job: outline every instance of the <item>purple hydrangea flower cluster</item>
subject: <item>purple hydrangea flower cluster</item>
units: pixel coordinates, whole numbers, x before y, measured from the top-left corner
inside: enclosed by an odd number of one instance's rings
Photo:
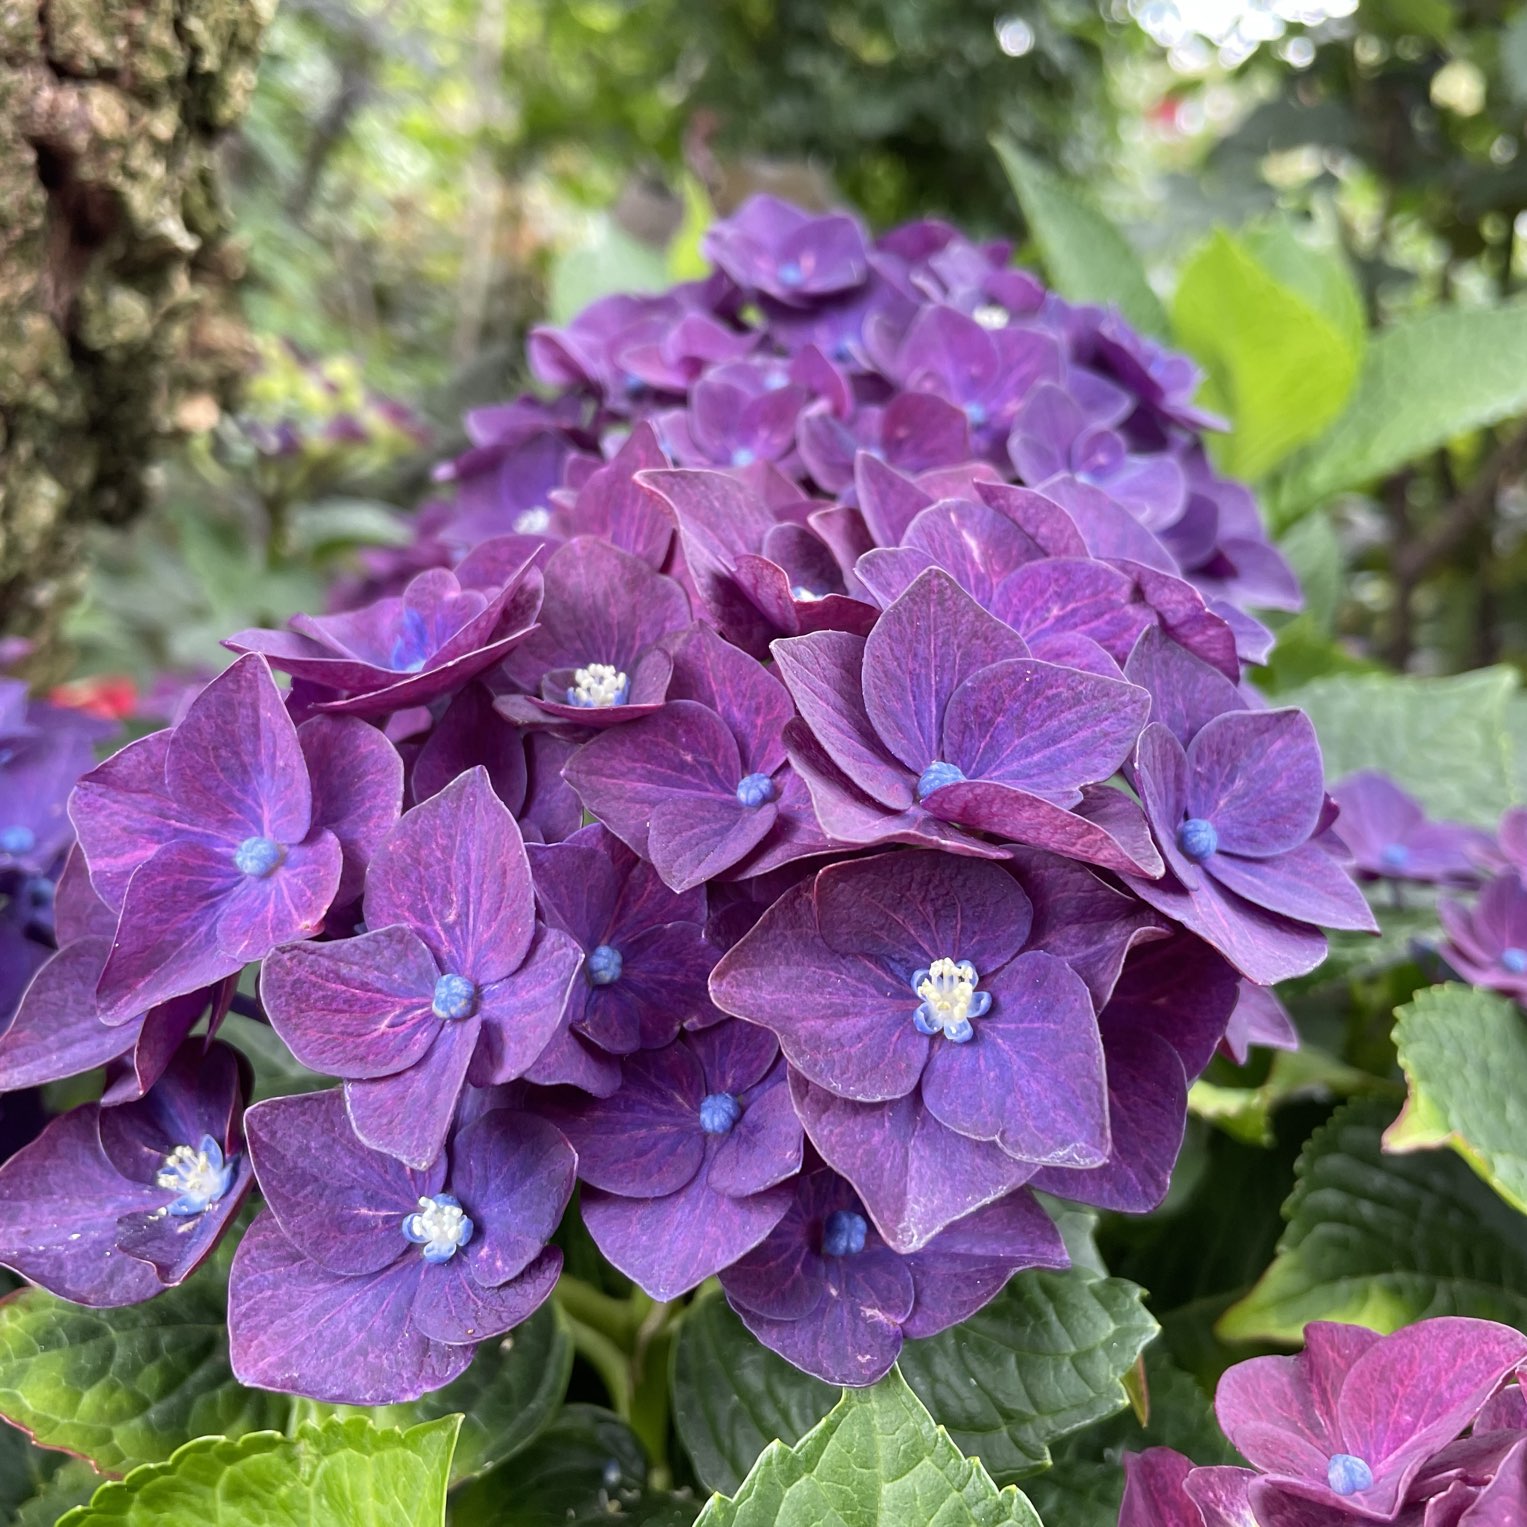
[[[656,296],[613,296],[530,340],[531,369],[552,393],[477,411],[411,546],[375,555],[332,611],[229,639],[237,658],[168,729],[130,744],[82,776],[69,805],[76,840],[58,887],[57,944],[0,1035],[0,1089],[27,1087],[104,1064],[107,1089],[0,1170],[8,1227],[0,1259],[67,1296],[103,1303],[147,1296],[204,1257],[252,1181],[266,1205],[234,1257],[229,1300],[234,1368],[247,1382],[332,1400],[382,1404],[434,1389],[547,1296],[560,1266],[551,1238],[577,1179],[584,1224],[609,1261],[662,1301],[714,1276],[759,1339],[823,1379],[863,1385],[887,1371],[901,1343],[964,1320],[1022,1267],[1064,1265],[1064,1248],[1035,1191],[1129,1212],[1161,1202],[1183,1137],[1187,1088],[1217,1050],[1293,1040],[1268,985],[1316,966],[1327,928],[1372,929],[1368,904],[1342,864],[1315,736],[1301,712],[1269,708],[1244,681],[1271,641],[1251,610],[1294,607],[1299,592],[1243,488],[1216,475],[1204,452],[1193,367],[1131,334],[1114,313],[1067,304],[1007,264],[1009,251],[926,221],[872,239],[858,222],[756,198],[708,236],[713,275]],[[249,1080],[212,1037],[232,1004],[264,1021],[330,1089],[245,1106]]]
[[[1157,1448],[1126,1458],[1126,1487],[1119,1527],[1361,1527],[1366,1523],[1392,1523],[1399,1527],[1499,1527],[1527,1520],[1527,1335],[1481,1319],[1438,1316],[1385,1336],[1354,1325],[1314,1322],[1305,1329],[1305,1349],[1295,1357],[1258,1357],[1231,1367],[1220,1380],[1215,1401],[1220,1426],[1250,1466],[1199,1467],[1172,1449]]]

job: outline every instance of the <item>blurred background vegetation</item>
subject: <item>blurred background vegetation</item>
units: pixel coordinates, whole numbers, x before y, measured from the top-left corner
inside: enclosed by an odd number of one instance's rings
[[[361,546],[406,538],[405,511],[427,493],[429,465],[458,445],[461,410],[523,388],[525,330],[613,288],[656,287],[694,273],[700,229],[754,190],[857,207],[875,225],[940,214],[979,234],[1005,236],[1067,296],[1105,297],[1110,263],[1139,261],[1151,279],[1129,316],[1196,354],[1233,426],[1220,461],[1254,482],[1309,586],[1310,607],[1287,631],[1266,684],[1275,691],[1320,672],[1383,663],[1430,673],[1527,658],[1527,310],[1513,296],[1527,269],[1527,6],[1491,0],[634,0],[285,0],[268,29],[253,103],[220,150],[234,231],[244,250],[241,295],[257,361],[240,404],[209,416],[161,465],[158,508],[129,529],[97,532],[90,594],[68,630],[75,671],[127,673],[162,711],[177,691],[151,689],[159,670],[195,677],[218,663],[217,636],[319,604],[335,566]]]

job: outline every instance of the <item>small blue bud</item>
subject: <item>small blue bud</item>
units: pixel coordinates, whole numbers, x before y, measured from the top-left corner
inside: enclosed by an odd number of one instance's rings
[[[17,824],[0,829],[0,852],[18,856],[30,852],[36,845],[36,834],[28,827]]]
[[[772,779],[768,774],[754,773],[743,778],[737,786],[736,795],[741,805],[747,808],[757,808],[772,801],[776,795],[776,788]]]
[[[604,986],[612,984],[620,978],[623,968],[623,958],[619,950],[609,944],[601,944],[588,954],[585,967],[588,979],[593,986]]]
[[[837,1210],[828,1215],[824,1225],[821,1255],[835,1257],[857,1254],[863,1250],[866,1240],[868,1226],[864,1217],[858,1213],[850,1210]]]
[[[434,988],[432,1010],[437,1017],[447,1020],[460,1020],[468,1018],[477,1010],[478,988],[471,980],[461,975],[447,973],[439,977]]]
[[[936,790],[947,785],[964,781],[966,777],[961,769],[957,766],[941,760],[936,760],[924,770],[917,783],[916,792],[917,799],[921,801]]]
[[[756,453],[750,448],[743,446],[739,446],[732,451],[730,459],[732,466],[736,468],[744,468],[753,464],[756,460]]]
[[[699,1115],[702,1130],[709,1135],[727,1135],[742,1115],[742,1106],[732,1094],[721,1092],[707,1095],[700,1104]]]
[[[1514,975],[1521,975],[1527,972],[1527,951],[1513,946],[1503,950],[1500,956],[1500,963],[1503,969]]]
[[[1212,823],[1202,818],[1190,818],[1181,824],[1177,832],[1177,844],[1184,856],[1194,863],[1203,862],[1218,850],[1218,834]]]
[[[989,418],[988,411],[984,405],[979,402],[970,402],[964,406],[964,412],[970,425],[974,428],[979,429],[985,426]]]
[[[1383,847],[1379,857],[1383,868],[1392,871],[1404,870],[1410,859],[1410,851],[1406,845],[1396,842],[1391,842]]]
[[[793,288],[799,286],[804,278],[804,273],[798,262],[788,261],[779,266],[777,273],[778,279],[781,285],[787,288]]]
[[[1373,1476],[1370,1466],[1362,1459],[1351,1454],[1335,1453],[1329,1460],[1327,1476],[1330,1487],[1337,1494],[1345,1497],[1369,1489],[1373,1483]]]
[[[274,872],[282,863],[286,855],[286,848],[275,840],[261,836],[253,836],[240,843],[234,854],[235,867],[244,875],[262,879]]]
[[[451,1194],[441,1193],[431,1197],[420,1197],[419,1210],[404,1217],[401,1232],[409,1242],[421,1246],[423,1259],[429,1264],[440,1264],[448,1261],[463,1247],[470,1243],[475,1232],[474,1222],[464,1212],[459,1200]]]

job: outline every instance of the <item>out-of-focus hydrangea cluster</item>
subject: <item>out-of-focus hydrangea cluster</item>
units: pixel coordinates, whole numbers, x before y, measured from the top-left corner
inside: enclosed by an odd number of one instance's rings
[[[138,1301],[189,1274],[256,1188],[265,1205],[233,1258],[229,1312],[234,1370],[247,1383],[355,1404],[400,1401],[443,1384],[549,1294],[561,1265],[554,1234],[577,1182],[583,1223],[607,1259],[657,1300],[678,1299],[712,1276],[758,1339],[825,1380],[864,1385],[888,1371],[901,1344],[964,1320],[1021,1268],[1064,1264],[1064,1245],[1035,1192],[1131,1213],[1162,1201],[1183,1135],[1188,1086],[1218,1050],[1296,1041],[1267,987],[1319,964],[1326,928],[1371,929],[1307,717],[1267,706],[1244,681],[1272,641],[1253,611],[1295,607],[1299,592],[1244,488],[1217,475],[1204,451],[1195,371],[1101,310],[1067,304],[1009,263],[1009,251],[926,221],[872,239],[857,222],[757,198],[708,235],[713,275],[656,296],[613,296],[529,342],[542,393],[477,411],[411,546],[376,553],[330,610],[229,638],[237,658],[179,717],[83,774],[83,756],[5,777],[5,862],[58,877],[49,955],[6,956],[15,1009],[0,1039],[0,1090],[15,1091],[105,1066],[104,1096],[55,1120],[0,1170],[0,1261],[70,1298],[101,1305]],[[248,1060],[215,1033],[231,1009],[268,1025],[325,1089],[252,1104]],[[17,697],[0,733],[36,727]]]
[[[1305,1328],[1305,1350],[1295,1357],[1260,1357],[1233,1366],[1220,1379],[1214,1408],[1227,1436],[1250,1466],[1198,1466],[1171,1448],[1156,1448],[1125,1459],[1127,1484],[1118,1527],[1357,1527],[1374,1522],[1400,1527],[1507,1527],[1527,1520],[1527,1335],[1479,1318],[1438,1317],[1384,1336],[1359,1326],[1314,1321]]]

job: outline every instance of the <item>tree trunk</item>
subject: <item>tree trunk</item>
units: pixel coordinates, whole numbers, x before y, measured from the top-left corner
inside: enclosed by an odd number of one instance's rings
[[[246,336],[229,299],[238,268],[215,162],[217,140],[244,112],[252,90],[262,37],[276,0],[0,0],[0,633],[28,636],[39,644],[39,675],[64,610],[81,581],[81,538],[90,521],[124,523],[143,507],[156,454],[170,439],[214,423],[249,361]]]

